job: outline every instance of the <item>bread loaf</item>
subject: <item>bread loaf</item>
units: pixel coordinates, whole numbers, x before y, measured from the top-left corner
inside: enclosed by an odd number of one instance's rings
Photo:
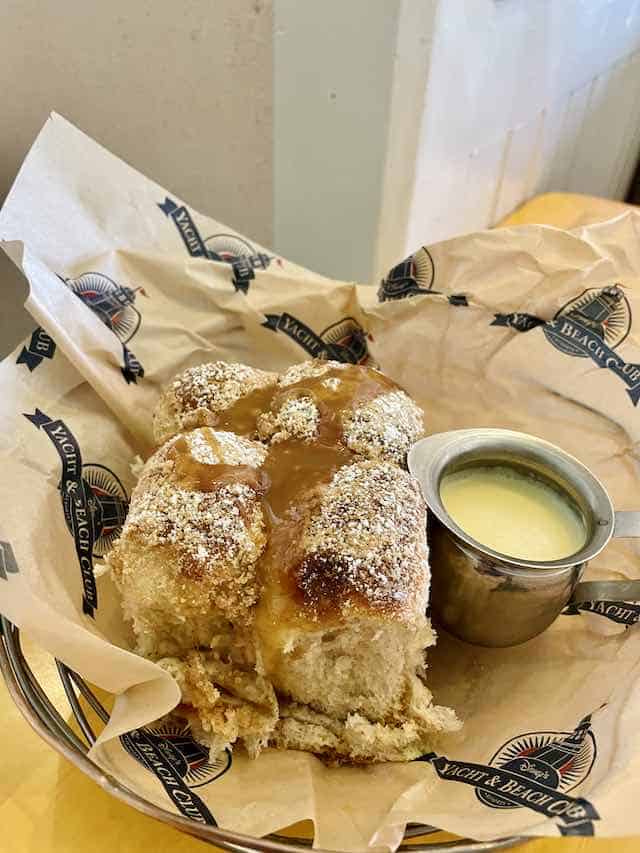
[[[426,509],[418,484],[404,468],[406,451],[423,432],[422,412],[401,388],[372,368],[326,362],[304,362],[279,376],[239,365],[202,365],[177,378],[160,400],[153,420],[158,438],[170,436],[147,462],[132,497],[129,515],[109,561],[136,638],[136,650],[169,670],[183,691],[180,712],[215,750],[238,742],[253,756],[266,746],[309,750],[331,761],[368,762],[410,760],[431,749],[435,735],[459,727],[454,711],[434,705],[425,681],[425,649],[436,642],[426,611],[429,591]],[[183,432],[194,423],[213,424]]]

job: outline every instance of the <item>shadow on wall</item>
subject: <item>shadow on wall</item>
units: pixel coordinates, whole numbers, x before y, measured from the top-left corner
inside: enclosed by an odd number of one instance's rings
[[[4,358],[26,337],[31,333],[37,324],[23,307],[28,295],[28,285],[25,278],[9,258],[0,249],[0,358]]]
[[[640,205],[640,159],[639,157],[637,162],[634,175],[626,199],[626,201],[631,204]]]

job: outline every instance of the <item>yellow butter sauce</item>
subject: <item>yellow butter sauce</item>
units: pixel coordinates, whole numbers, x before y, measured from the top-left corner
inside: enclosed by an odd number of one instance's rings
[[[575,553],[585,544],[587,533],[583,520],[570,501],[548,484],[515,468],[502,465],[488,465],[469,468],[445,475],[440,485],[440,496],[445,509],[458,526],[479,543],[507,556],[534,561],[548,561],[566,558]]]

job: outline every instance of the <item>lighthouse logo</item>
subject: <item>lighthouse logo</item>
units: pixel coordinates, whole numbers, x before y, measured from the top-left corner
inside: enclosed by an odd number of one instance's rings
[[[596,752],[595,742],[590,726],[590,718],[584,718],[572,732],[538,732],[521,735],[506,742],[494,755],[489,762],[490,766],[510,771],[563,793],[569,792],[587,778],[595,760]],[[495,808],[504,809],[517,808],[520,804],[516,799],[479,788],[476,793],[480,801]],[[547,795],[543,794],[533,798],[541,804]]]
[[[621,286],[617,283],[603,288],[589,288],[564,305],[551,320],[547,321],[534,315],[518,312],[507,314],[495,314],[491,325],[508,327],[520,332],[527,332],[540,326],[547,341],[558,350],[568,356],[591,359],[597,366],[609,370],[627,385],[626,392],[635,407],[640,400],[640,364],[624,361],[616,351],[628,336],[633,321],[629,302]]]
[[[90,510],[93,527],[93,556],[100,558],[107,554],[120,534],[125,520],[128,508],[128,497],[123,485],[115,473],[105,466],[94,463],[82,464],[82,475],[80,488],[84,490],[84,499]],[[63,494],[63,509],[69,530],[73,535],[73,506],[69,494]]]
[[[573,731],[541,731],[522,734],[510,739],[497,750],[486,765],[453,760],[430,753],[417,760],[430,762],[441,780],[459,782],[474,787],[477,799],[484,805],[496,809],[514,809],[524,807],[557,821],[561,835],[594,835],[593,822],[599,819],[598,812],[587,799],[573,796],[569,793],[586,780],[590,773],[596,758],[596,743],[591,727],[591,714],[581,720]]]
[[[99,318],[116,336],[124,345],[132,339],[139,329],[141,324],[141,316],[135,304],[137,294],[147,295],[142,288],[132,288],[117,284],[104,274],[95,272],[88,272],[75,279],[67,279],[65,283]]]
[[[232,283],[235,290],[247,294],[251,281],[255,278],[255,270],[266,270],[273,258],[263,252],[257,251],[248,241],[237,235],[226,233],[215,234],[204,238],[195,224],[188,208],[166,197],[164,203],[158,203],[159,208],[174,224],[189,254],[193,257],[200,257],[229,264],[232,270]]]
[[[426,247],[421,247],[418,251],[395,266],[390,271],[381,283],[378,292],[378,300],[382,302],[402,299],[412,296],[430,292],[433,286],[435,275],[435,269],[432,256]]]
[[[142,319],[136,304],[137,294],[147,296],[143,288],[134,288],[118,284],[104,274],[97,272],[87,272],[76,278],[61,279],[71,291],[83,301],[101,321],[119,339],[123,349],[123,364],[121,371],[127,383],[135,383],[144,376],[144,369],[131,350],[126,346],[139,330]],[[31,372],[37,368],[45,358],[50,360],[55,356],[56,345],[52,338],[41,328],[37,328],[32,334],[30,341],[22,350],[17,359],[17,364],[25,364]]]
[[[570,301],[557,312],[552,322],[544,327],[545,336],[557,348],[568,355],[579,357],[590,357],[588,341],[596,338],[612,350],[616,349],[628,336],[631,326],[631,311],[629,303],[621,288],[617,284],[603,289],[587,289],[578,297]],[[586,342],[580,334],[583,329],[590,333]],[[573,333],[575,329],[579,330],[577,335]]]
[[[423,246],[412,255],[393,267],[381,283],[377,293],[379,302],[395,301],[423,294],[428,294],[441,296],[443,292],[432,289],[435,279],[435,267],[433,259],[427,247]],[[468,306],[468,300],[465,294],[461,293],[447,294],[447,301],[454,306]]]
[[[136,334],[141,324],[141,316],[135,305],[137,292],[147,296],[143,288],[132,288],[117,284],[104,274],[93,272],[88,272],[75,279],[67,279],[66,284],[99,318],[122,343],[124,364],[121,371],[128,384],[144,376],[144,368],[126,345]]]
[[[336,354],[337,360],[350,363],[359,364],[367,363],[369,356],[367,342],[367,336],[363,328],[353,318],[347,317],[329,326],[321,332],[320,337],[332,350]]]
[[[120,480],[115,473],[103,465],[83,462],[80,444],[65,421],[50,416],[36,408],[33,413],[23,413],[26,419],[49,438],[59,457],[61,469],[58,485],[65,521],[74,542],[82,587],[82,609],[85,614],[93,617],[98,605],[98,596],[94,570],[94,558],[104,556],[120,533],[126,517],[128,506],[128,496]]]
[[[195,740],[188,726],[171,723],[167,723],[160,726],[137,729],[121,736],[120,741],[124,749],[140,764],[155,775],[179,812],[186,817],[201,823],[216,826],[216,822],[208,807],[194,790],[203,787],[223,775],[230,769],[232,761],[230,750],[225,750],[212,759],[208,747]]]
[[[361,325],[352,317],[345,317],[334,323],[317,333],[302,321],[290,314],[284,312],[280,314],[267,314],[262,326],[274,332],[280,332],[291,338],[313,358],[319,358],[355,364],[366,364],[370,359],[367,342],[367,334]]]

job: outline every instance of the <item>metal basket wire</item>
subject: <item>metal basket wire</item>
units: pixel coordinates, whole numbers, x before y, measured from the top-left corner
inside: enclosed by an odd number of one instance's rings
[[[200,824],[161,808],[146,800],[107,774],[86,756],[96,738],[96,734],[84,708],[90,708],[103,724],[108,723],[109,713],[84,680],[76,673],[57,660],[57,670],[72,713],[83,737],[75,733],[49,699],[27,661],[21,647],[19,629],[0,615],[0,669],[11,697],[24,717],[40,737],[110,794],[143,813],[201,839],[211,845],[240,853],[259,851],[266,853],[297,853],[313,843],[308,839],[272,834],[263,838],[253,837],[211,826]],[[510,848],[526,842],[527,838],[515,836],[488,842],[477,842],[462,840],[428,843],[420,842],[408,843],[413,839],[438,832],[436,828],[420,825],[408,825],[400,850],[423,851],[430,853],[455,850],[459,853],[479,853]]]

